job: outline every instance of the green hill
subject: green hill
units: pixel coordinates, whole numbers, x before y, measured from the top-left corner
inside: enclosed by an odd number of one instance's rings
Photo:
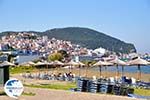
[[[136,52],[136,50],[133,44],[127,43],[124,42],[118,39],[112,37],[105,34],[88,28],[73,27],[69,27],[67,28],[57,28],[49,30],[46,31],[42,33],[42,35],[46,35],[51,38],[54,37],[58,39],[67,40],[74,42],[72,43],[80,44],[80,45],[88,48],[95,49],[101,47],[102,47],[109,50],[117,52],[128,53],[132,51]]]
[[[89,48],[94,49],[101,47],[102,47],[109,50],[117,52],[126,53],[132,52],[136,52],[136,50],[133,44],[129,43],[125,43],[125,42],[115,38],[107,35],[103,33],[87,28],[73,27],[69,27],[65,28],[57,28],[45,31],[46,32],[39,32],[29,31],[35,33],[42,36],[42,35],[46,35],[50,38],[54,38],[53,37],[57,39],[68,40],[76,44],[78,44],[85,47]],[[7,31],[6,33],[8,33]]]

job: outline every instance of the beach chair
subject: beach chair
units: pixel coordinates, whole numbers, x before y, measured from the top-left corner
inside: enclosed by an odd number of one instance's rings
[[[145,82],[141,81],[137,83],[138,85],[138,87],[146,89],[150,89],[150,82]]]
[[[144,100],[150,100],[150,96],[144,96],[133,94],[128,94],[128,97],[136,98]]]
[[[96,93],[98,89],[97,88],[98,86],[97,81],[93,81],[91,80],[87,82],[87,92],[89,92]]]
[[[113,86],[115,85],[111,84],[108,84],[107,93],[112,94]]]
[[[93,78],[93,81],[97,80],[96,76],[91,77]]]
[[[120,86],[114,85],[113,87],[113,91],[112,89],[113,94],[118,95],[120,95]]]
[[[100,93],[102,93],[106,94],[108,91],[108,85],[106,84],[101,84],[100,87]]]
[[[108,81],[110,84],[116,84],[116,82],[114,78],[115,77],[110,77]]]
[[[136,79],[132,77],[131,78],[131,85],[134,87],[136,87]]]
[[[80,92],[86,92],[87,90],[87,84],[89,80],[81,78],[79,78],[77,82],[77,88],[79,89],[76,89]]]

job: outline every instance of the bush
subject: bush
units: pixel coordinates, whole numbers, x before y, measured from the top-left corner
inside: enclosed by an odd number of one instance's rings
[[[55,61],[56,60],[60,61],[64,58],[63,57],[61,53],[54,53],[48,56],[48,58],[49,61]]]

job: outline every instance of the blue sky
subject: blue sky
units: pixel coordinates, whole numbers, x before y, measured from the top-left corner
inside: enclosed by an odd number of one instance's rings
[[[150,53],[150,0],[0,0],[0,32],[5,31],[21,31],[25,30],[26,31],[31,30],[40,31],[44,31],[48,29],[54,28],[71,27],[75,26],[82,27],[86,27],[94,29],[105,33],[112,36],[120,39],[126,42],[129,42],[134,43],[139,53],[140,52],[146,52]]]

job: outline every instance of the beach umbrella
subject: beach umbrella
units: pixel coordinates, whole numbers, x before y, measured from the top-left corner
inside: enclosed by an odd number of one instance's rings
[[[54,61],[53,62],[52,60],[51,65],[55,66],[55,67],[58,72],[58,65],[59,67],[65,65],[65,64],[60,61],[56,60]],[[53,71],[54,71],[54,70],[53,69]]]
[[[76,62],[81,66],[85,66],[85,64],[79,61],[80,62]]]
[[[65,64],[60,61],[56,60],[52,62],[51,61],[51,65],[58,66],[63,66]]]
[[[119,65],[122,66],[122,77],[124,74],[124,66],[129,65],[127,63],[123,61],[118,58],[116,58],[110,61],[110,62],[114,64],[115,65],[116,65],[117,70],[117,74],[115,75],[119,76],[119,68],[118,67]]]
[[[30,66],[30,63],[29,65],[27,62],[19,64],[21,66]]]
[[[74,62],[73,60],[69,62],[68,61],[68,65],[70,65],[72,69],[72,66],[77,67],[79,67],[79,77],[81,72],[80,67],[85,66],[85,64],[79,61],[78,62]]]
[[[19,65],[29,67],[32,66],[32,67],[35,66],[35,63],[31,61],[27,62],[25,62]],[[22,68],[26,69],[24,67]]]
[[[69,65],[69,72],[70,72],[72,68],[80,66],[79,65],[79,63],[75,62],[72,60],[65,65]]]
[[[86,70],[85,75],[87,78],[88,69],[90,66],[90,62],[85,62]]]
[[[40,62],[35,63],[35,66],[41,66],[45,65],[45,63],[38,61]]]
[[[149,63],[149,62],[145,60],[140,58],[140,57],[137,58],[132,60],[127,63],[130,65],[137,65],[138,67],[138,80],[142,79],[141,78],[141,66],[146,65],[150,64]]]
[[[79,63],[75,62],[72,60],[71,61],[67,63],[67,65],[74,66],[79,66]]]
[[[85,64],[79,61],[77,62],[79,65],[79,77],[81,74],[81,67],[84,66],[85,66]]]
[[[36,65],[33,66],[38,66],[39,70],[40,73],[41,66],[42,66],[46,65],[42,62],[40,61],[34,64]]]
[[[40,67],[46,65],[44,63],[39,61],[40,62],[35,63],[35,67],[36,66]]]
[[[30,66],[31,64],[31,66],[35,65],[35,63],[31,61],[27,62],[26,62],[19,64],[22,66]]]
[[[14,66],[16,65],[7,61],[5,61],[1,63],[0,66]]]
[[[30,61],[26,63],[30,64],[28,65],[33,65],[34,67],[35,63],[31,61]]]
[[[107,66],[114,65],[112,63],[104,61],[99,61],[92,66],[99,66],[100,76],[101,78],[101,67],[103,66]]]
[[[47,65],[52,65],[53,63],[45,61],[41,63],[44,63],[42,64],[49,66]]]
[[[52,65],[52,63],[45,61],[41,62],[46,66],[47,70],[47,74],[48,72],[48,66],[51,65]]]
[[[64,65],[65,64],[60,61],[56,60],[54,62],[53,60],[50,64],[56,67],[57,70],[58,67],[59,65],[59,67]]]

